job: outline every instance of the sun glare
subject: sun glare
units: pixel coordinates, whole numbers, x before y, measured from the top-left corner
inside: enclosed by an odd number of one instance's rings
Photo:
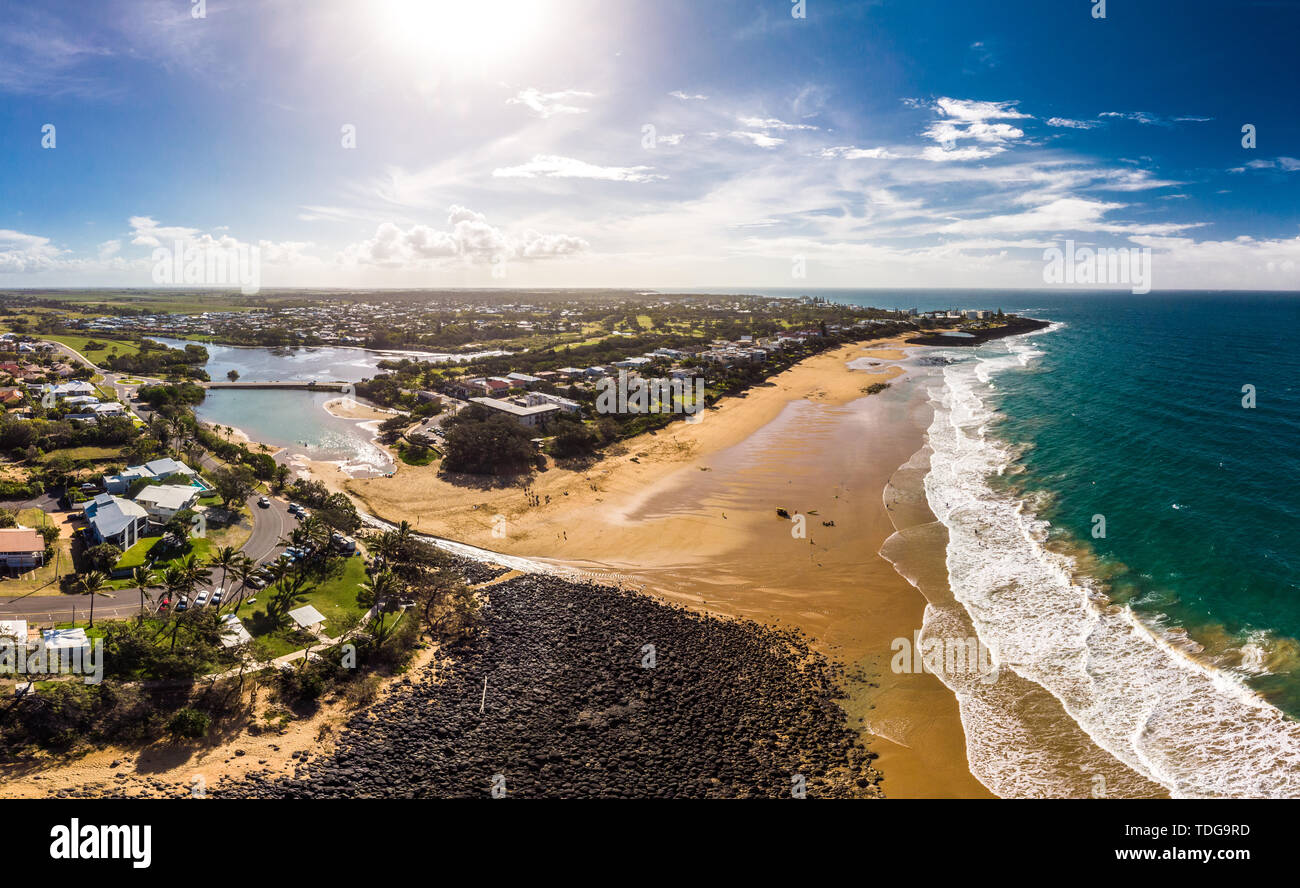
[[[396,50],[419,54],[425,61],[479,64],[497,61],[522,48],[543,24],[544,3],[539,0],[384,0],[381,23],[386,41]]]

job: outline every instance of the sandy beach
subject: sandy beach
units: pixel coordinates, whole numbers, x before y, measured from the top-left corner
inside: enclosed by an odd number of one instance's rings
[[[328,401],[323,405],[325,410],[334,416],[346,419],[373,421],[382,421],[392,417],[401,411],[378,407],[358,401],[352,398],[343,397]]]
[[[696,424],[681,422],[625,443],[593,466],[553,465],[525,480],[439,475],[437,468],[400,465],[393,477],[353,480],[333,467],[318,467],[321,481],[353,494],[365,511],[391,521],[409,520],[416,530],[507,553],[556,562],[696,609],[805,630],[822,650],[850,668],[848,711],[855,723],[870,731],[888,797],[989,795],[965,767],[965,741],[953,694],[931,675],[894,675],[889,667],[893,639],[910,637],[921,625],[926,599],[877,553],[896,528],[882,494],[895,474],[922,446],[928,417],[925,394],[905,381],[879,395],[865,396],[866,387],[899,378],[904,369],[890,364],[907,356],[899,341],[844,346],[802,362],[744,397],[726,399]],[[913,522],[933,521],[922,501],[907,518]],[[936,544],[929,551],[942,570],[943,547]]]

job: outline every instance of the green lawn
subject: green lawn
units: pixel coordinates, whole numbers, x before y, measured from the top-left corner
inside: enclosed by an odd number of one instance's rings
[[[427,466],[439,459],[442,454],[436,447],[426,447],[423,456],[417,457],[413,455],[414,448],[410,445],[403,442],[398,444],[398,455],[403,463],[413,466]]]
[[[40,463],[48,463],[53,459],[60,456],[76,461],[103,461],[120,459],[122,455],[122,447],[83,446],[77,447],[55,449],[39,457]]]
[[[342,631],[348,615],[362,616],[368,609],[358,602],[357,593],[366,576],[362,557],[358,555],[345,559],[341,572],[297,596],[290,610],[311,604],[326,618],[325,633],[336,638]],[[304,647],[303,637],[293,626],[272,628],[265,619],[265,605],[271,594],[265,589],[252,594],[258,601],[250,603],[246,600],[236,612],[254,638],[264,639],[278,656]]]
[[[41,335],[41,338],[61,343],[73,349],[95,363],[113,353],[124,356],[138,354],[139,350],[138,342],[112,339],[101,336],[89,336],[69,334],[56,334],[54,335]],[[87,350],[86,346],[91,342],[103,344],[104,348]]]
[[[142,538],[122,555],[116,566],[116,571],[127,571],[145,564],[152,560],[155,573],[161,574],[169,565],[184,558],[193,553],[200,562],[206,562],[212,543],[206,538],[190,537],[186,547],[179,549],[164,547],[161,535],[150,535]],[[129,585],[129,579],[124,581]]]

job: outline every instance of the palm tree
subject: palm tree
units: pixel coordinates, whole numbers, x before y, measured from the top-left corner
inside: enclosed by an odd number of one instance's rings
[[[233,546],[225,546],[219,548],[209,556],[207,563],[210,568],[220,568],[222,572],[220,588],[224,591],[226,587],[226,579],[231,568],[237,565],[242,556]],[[217,607],[219,613],[220,605]]]
[[[89,626],[94,627],[94,605],[96,596],[103,593],[108,581],[108,576],[100,571],[91,571],[80,576],[77,583],[80,593],[90,596]]]
[[[168,420],[168,427],[172,437],[176,438],[176,452],[179,454],[189,432],[189,427],[186,416],[182,413],[177,413]]]
[[[187,593],[192,586],[187,587],[188,579],[184,570],[174,562],[166,568],[160,579],[169,596],[176,597]]]
[[[211,571],[199,563],[195,554],[191,552],[175,564],[182,570],[186,582],[188,591],[193,591],[198,585],[210,583],[209,575]]]
[[[158,585],[158,578],[149,566],[138,566],[132,572],[132,582],[140,590],[140,603],[141,615],[145,614],[145,590],[148,588],[156,588]]]
[[[384,569],[363,581],[359,592],[358,599],[372,604],[377,612],[382,612],[388,601],[396,597],[403,589],[404,585],[400,578],[389,569]]]
[[[259,569],[256,562],[246,556],[241,556],[240,560],[234,566],[236,577],[240,583],[240,589],[238,601],[235,606],[235,611],[242,604],[249,583]]]

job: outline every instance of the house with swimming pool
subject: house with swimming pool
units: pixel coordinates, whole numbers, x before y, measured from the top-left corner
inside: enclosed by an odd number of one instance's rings
[[[103,476],[103,484],[106,491],[111,494],[121,494],[127,492],[133,483],[142,479],[161,481],[169,480],[174,484],[187,484],[196,488],[202,493],[209,490],[209,486],[201,479],[196,471],[181,461],[167,457],[151,461],[142,465],[128,467],[119,474]]]

